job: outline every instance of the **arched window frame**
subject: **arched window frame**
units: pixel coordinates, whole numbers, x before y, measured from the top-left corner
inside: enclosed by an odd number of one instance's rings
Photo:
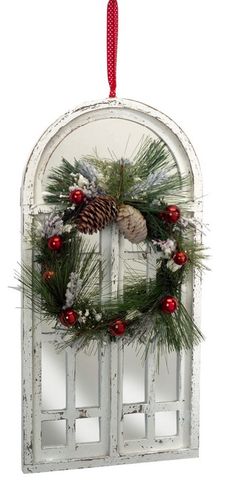
[[[122,415],[138,411],[137,404],[123,404],[117,394],[117,374],[122,372],[122,356],[116,343],[111,344],[108,362],[105,356],[102,371],[110,374],[111,423],[105,427],[110,452],[106,455],[99,457],[91,452],[91,457],[72,458],[69,449],[67,454],[59,451],[53,455],[51,461],[41,461],[38,448],[40,444],[40,419],[35,416],[35,408],[40,400],[41,373],[39,360],[40,356],[40,341],[37,337],[37,329],[33,324],[33,306],[27,305],[23,293],[22,328],[22,371],[23,403],[22,407],[23,459],[23,471],[33,472],[135,462],[149,460],[169,459],[198,456],[199,422],[199,382],[200,348],[196,347],[192,352],[180,357],[179,368],[179,399],[172,408],[179,411],[179,424],[184,411],[185,384],[190,388],[189,411],[189,420],[183,424],[182,430],[187,432],[188,445],[178,448],[172,443],[166,446],[154,444],[152,450],[140,451],[137,445],[122,444]],[[150,128],[165,141],[175,157],[181,172],[190,172],[193,180],[192,189],[193,200],[191,209],[197,222],[201,223],[202,213],[202,189],[201,176],[197,157],[189,140],[180,128],[164,114],[148,106],[129,100],[110,99],[89,105],[86,104],[64,115],[47,129],[33,150],[25,171],[21,195],[22,217],[22,260],[27,263],[32,263],[32,253],[24,236],[25,229],[29,227],[35,215],[48,210],[42,199],[42,184],[48,160],[60,142],[76,128],[100,118],[123,118]],[[193,294],[191,302],[193,318],[196,324],[200,325],[200,279],[194,272],[191,289]],[[154,403],[151,385],[149,402],[138,409],[152,418],[154,413],[149,414],[149,406]],[[154,367],[154,361],[150,355],[148,362],[147,375],[147,383],[151,383]],[[115,285],[118,266],[113,263],[112,277]],[[69,368],[68,384],[73,378],[73,367]],[[171,406],[161,405],[157,410],[170,410]],[[117,234],[114,227],[112,235],[116,240]],[[201,234],[197,231],[196,238],[200,241]],[[67,358],[67,363],[70,367],[70,358]],[[189,369],[186,369],[186,356]],[[100,383],[105,383],[103,377]],[[150,426],[150,433],[154,430]]]

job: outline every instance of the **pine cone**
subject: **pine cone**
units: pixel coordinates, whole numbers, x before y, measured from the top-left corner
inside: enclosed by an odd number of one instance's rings
[[[147,228],[146,221],[140,211],[133,207],[129,205],[121,205],[119,209],[117,220],[119,228],[121,232],[124,236],[127,239],[131,242],[137,244],[146,239],[147,235]]]
[[[117,218],[118,211],[115,199],[113,197],[106,195],[98,195],[81,211],[77,219],[77,226],[79,231],[85,234],[92,234],[102,230],[109,224]]]

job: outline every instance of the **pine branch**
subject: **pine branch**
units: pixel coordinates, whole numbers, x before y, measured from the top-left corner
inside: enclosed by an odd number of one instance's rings
[[[172,205],[176,198],[183,209],[188,210],[189,191],[191,176],[181,177],[172,154],[162,140],[146,139],[132,160],[100,159],[96,156],[85,157],[71,165],[67,160],[63,159],[61,165],[51,171],[45,201],[58,206],[52,214],[52,218],[47,220],[42,233],[34,226],[30,236],[33,250],[33,266],[22,266],[22,274],[18,278],[25,295],[34,305],[34,309],[60,330],[58,322],[61,311],[72,303],[79,317],[78,322],[71,328],[61,330],[64,346],[75,342],[83,348],[98,340],[102,342],[110,337],[109,332],[110,323],[117,319],[125,320],[126,326],[123,343],[142,343],[146,352],[154,342],[159,350],[167,351],[189,349],[202,340],[202,334],[181,302],[181,288],[194,267],[200,274],[204,268],[205,254],[201,245],[195,242],[195,224],[167,223],[163,214],[170,198]],[[78,234],[74,223],[84,206],[72,206],[69,197],[70,189],[82,180],[85,189],[91,188],[90,195],[95,196],[99,193],[108,194],[116,199],[117,204],[124,203],[133,206],[142,213],[147,223],[148,235],[146,242],[155,251],[161,251],[160,241],[166,241],[187,253],[188,263],[175,271],[171,270],[168,263],[171,258],[160,257],[156,267],[156,278],[152,280],[140,279],[138,271],[130,273],[131,279],[115,299],[102,299],[99,287],[106,266],[102,263],[96,250]],[[161,312],[161,300],[166,296],[173,296],[179,300],[179,307],[172,315]],[[62,249],[57,253],[48,249],[48,239],[54,232],[59,233],[63,241]],[[42,276],[47,269],[55,274],[49,281]],[[70,232],[64,229],[67,222],[71,228]]]
[[[79,300],[74,307],[85,305],[91,297],[98,298],[99,292],[95,287],[99,285],[100,267],[100,261],[99,256],[96,252],[96,247],[92,248],[89,242],[80,237],[74,231],[64,239],[63,249],[60,254],[52,252],[46,248],[47,244],[44,238],[37,238],[37,244],[34,233],[34,241],[37,245],[37,254],[35,257],[37,261],[32,267],[22,266],[22,275],[18,275],[18,280],[21,284],[23,288],[25,296],[30,300],[34,299],[35,307],[45,316],[54,318],[60,314],[65,303],[65,296],[71,273],[77,273],[82,280]],[[38,263],[38,259],[43,260],[43,266],[51,271],[55,274],[49,282],[44,279],[41,267]]]
[[[97,179],[97,173],[94,167],[88,162],[85,163],[83,160],[75,160],[73,164],[69,163],[66,159],[63,158],[60,166],[52,169],[48,177],[49,183],[47,187],[47,191],[44,196],[45,202],[49,204],[60,205],[60,209],[64,209],[70,205],[69,198],[70,187],[77,183],[81,175],[90,183]]]

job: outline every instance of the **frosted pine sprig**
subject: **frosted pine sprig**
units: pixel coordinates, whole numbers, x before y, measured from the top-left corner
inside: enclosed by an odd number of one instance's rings
[[[133,196],[136,196],[140,194],[148,192],[148,191],[151,187],[153,189],[156,185],[156,187],[163,183],[165,183],[168,177],[166,173],[162,172],[152,172],[148,175],[147,179],[140,182],[134,186],[132,190],[129,194]]]
[[[64,309],[72,307],[77,299],[78,296],[82,286],[82,281],[80,277],[79,279],[79,274],[77,273],[72,272],[70,275],[70,281],[68,282],[66,291],[65,296],[65,304],[63,308]]]
[[[91,183],[96,182],[96,181],[98,177],[98,173],[95,167],[86,160],[82,160],[82,159],[78,161],[78,167],[79,173]]]
[[[63,221],[59,215],[52,213],[50,215],[46,216],[44,221],[41,227],[41,231],[42,235],[43,236],[47,238],[51,237],[55,235],[61,235],[63,232],[64,224],[63,226]]]

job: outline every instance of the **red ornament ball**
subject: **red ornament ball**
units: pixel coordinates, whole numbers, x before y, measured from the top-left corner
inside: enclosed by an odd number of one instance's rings
[[[55,276],[55,272],[53,271],[48,270],[44,272],[43,275],[42,274],[44,280],[48,282],[49,281]]]
[[[167,205],[164,214],[165,221],[171,223],[176,223],[179,219],[181,214],[180,211],[179,207],[175,205]]]
[[[63,242],[62,237],[58,235],[54,235],[48,239],[48,248],[52,250],[53,251],[58,251],[62,248]]]
[[[177,310],[178,306],[178,301],[175,297],[169,296],[167,296],[163,298],[161,302],[161,308],[162,312],[171,314],[175,312]]]
[[[75,189],[71,191],[69,195],[69,199],[71,203],[78,205],[83,203],[85,199],[85,195],[83,191],[84,190],[79,189]]]
[[[185,265],[187,263],[188,259],[188,258],[187,254],[183,251],[179,251],[178,253],[177,251],[173,257],[174,262],[178,265],[181,266]]]
[[[67,327],[71,327],[75,325],[78,319],[78,315],[76,311],[71,308],[66,308],[68,309],[63,310],[60,315],[59,317],[60,321],[63,325]]]
[[[112,336],[122,336],[124,333],[126,329],[126,325],[124,321],[119,319],[117,319],[111,323],[109,327],[109,331]]]

